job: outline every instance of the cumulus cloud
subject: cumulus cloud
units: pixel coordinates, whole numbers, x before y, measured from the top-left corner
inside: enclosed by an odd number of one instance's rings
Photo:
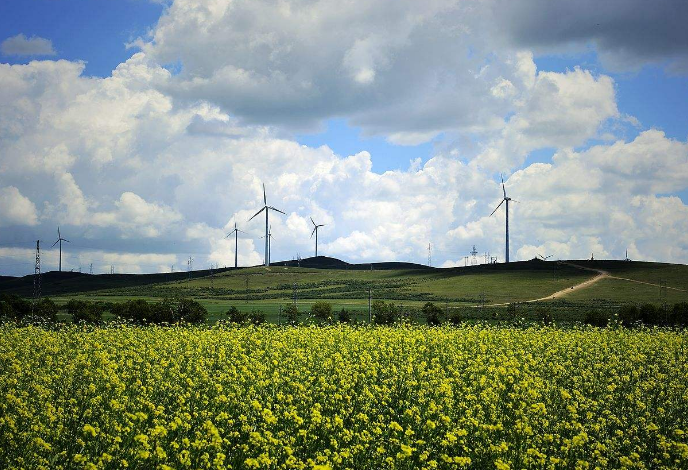
[[[52,43],[49,39],[34,36],[27,38],[24,34],[20,34],[6,39],[0,44],[0,49],[3,55],[14,56],[51,56],[56,54],[53,48]]]
[[[21,194],[18,188],[11,186],[0,188],[0,224],[3,226],[22,225],[35,226],[38,222],[38,216],[35,205],[26,197]]]
[[[386,2],[345,4],[321,0],[298,8],[289,3],[177,1],[171,5],[141,49],[104,79],[83,76],[84,64],[66,61],[34,61],[24,65],[0,64],[0,206],[17,212],[33,225],[25,241],[39,238],[34,233],[52,233],[59,222],[70,235],[70,250],[86,257],[70,260],[70,266],[98,257],[98,266],[147,271],[194,256],[197,268],[212,264],[234,265],[234,240],[224,238],[236,223],[243,232],[239,242],[239,264],[261,263],[264,218],[249,219],[263,204],[262,183],[266,183],[268,203],[286,212],[269,216],[273,232],[273,259],[288,259],[313,253],[309,216],[327,225],[320,233],[319,253],[360,262],[396,259],[425,262],[430,241],[436,263],[460,263],[473,246],[504,259],[504,214],[489,216],[501,197],[496,171],[507,171],[506,190],[521,203],[511,205],[512,258],[528,258],[539,249],[557,257],[622,256],[626,247],[649,259],[688,260],[686,204],[672,194],[685,190],[688,177],[687,143],[669,138],[658,130],[645,130],[629,141],[612,134],[604,143],[586,147],[589,140],[600,138],[607,121],[634,121],[618,110],[612,78],[580,69],[563,72],[537,71],[531,51],[506,47],[494,52],[494,40],[475,28],[489,11],[472,2]],[[311,148],[292,140],[290,129],[314,125],[331,115],[344,116],[370,134],[379,133],[394,144],[413,145],[437,138],[434,154],[404,170],[375,172],[369,151],[340,156],[326,146]],[[556,149],[551,162],[522,166],[529,152],[545,147]],[[173,74],[161,64],[181,62],[181,71]],[[0,228],[1,239],[17,228]],[[474,150],[458,144],[472,138]]]

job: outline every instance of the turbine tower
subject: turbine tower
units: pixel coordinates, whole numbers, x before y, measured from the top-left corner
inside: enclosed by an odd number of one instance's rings
[[[509,201],[518,202],[514,200],[507,196],[503,179],[501,176],[501,181],[503,192],[503,198],[500,203],[490,215],[490,217],[495,213],[504,202],[506,202],[506,231],[505,254],[505,262],[509,263]]]
[[[237,228],[237,225],[235,221],[234,225],[234,229],[229,233],[227,235],[225,238],[227,238],[233,234],[235,234],[235,269],[238,268],[238,232],[245,233],[247,232],[242,231]]]
[[[311,239],[313,236],[314,233],[315,235],[315,257],[319,256],[318,255],[318,229],[321,227],[325,226],[327,224],[316,224],[311,217],[310,219],[314,227],[314,228],[311,234]]]
[[[58,227],[58,240],[51,246],[53,247],[57,244],[59,243],[59,272],[61,272],[61,257],[62,251],[61,247],[62,245],[62,241],[69,242],[69,240],[62,238],[60,232],[59,225]]]
[[[271,241],[275,239],[274,238],[271,233],[271,225],[270,225],[268,233],[268,241],[269,239],[268,246],[268,260],[270,263],[271,259]],[[265,237],[261,237],[259,238],[263,238]]]
[[[248,220],[250,221],[262,212],[265,211],[265,266],[268,267],[270,262],[269,257],[269,241],[270,237],[269,228],[269,211],[272,210],[287,215],[284,212],[272,206],[268,206],[267,203],[265,187],[263,182],[264,196],[264,206],[255,214]]]

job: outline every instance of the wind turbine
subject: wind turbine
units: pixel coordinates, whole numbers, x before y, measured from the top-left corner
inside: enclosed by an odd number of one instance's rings
[[[318,229],[321,227],[325,226],[327,224],[316,224],[311,217],[310,219],[314,227],[314,228],[311,234],[311,239],[313,236],[314,233],[315,235],[315,257],[319,256],[318,255]]]
[[[272,210],[287,215],[284,212],[272,206],[268,206],[267,203],[265,187],[263,182],[264,196],[264,206],[255,214],[248,220],[250,221],[262,212],[265,211],[265,266],[268,267],[270,262],[269,257],[269,241],[270,237],[269,228],[269,211]]]
[[[548,261],[546,260],[550,258],[554,255],[543,256],[539,254],[538,253],[538,257],[543,261]]]
[[[268,261],[271,261],[271,240],[274,240],[274,238],[271,233],[271,225],[270,225],[268,233]],[[262,238],[266,238],[264,237],[259,237]]]
[[[225,238],[227,238],[234,233],[235,235],[235,269],[238,268],[238,232],[245,233],[247,232],[242,231],[237,228],[237,225],[235,221],[234,225],[234,229],[231,232],[227,234]]]
[[[59,272],[61,272],[61,255],[62,251],[61,249],[62,241],[69,242],[69,240],[62,238],[60,232],[59,225],[58,228],[58,240],[51,246],[53,247],[57,244],[59,243]]]
[[[518,201],[513,200],[507,196],[504,185],[503,176],[500,175],[503,192],[503,198],[500,203],[490,215],[490,217],[495,213],[504,202],[506,202],[506,232],[505,255],[505,262],[509,263],[509,201],[518,202]]]

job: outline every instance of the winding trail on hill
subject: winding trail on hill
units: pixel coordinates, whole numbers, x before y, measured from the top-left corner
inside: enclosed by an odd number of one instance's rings
[[[544,297],[522,301],[521,303],[532,303],[560,298],[578,290],[587,288],[604,279],[613,279],[637,283],[657,287],[663,287],[674,291],[687,292],[685,289],[667,286],[662,286],[658,284],[611,275],[608,271],[600,269],[588,267],[572,263],[561,262],[561,264],[566,265],[583,270],[598,273],[594,277],[575,285],[566,288]],[[491,304],[491,306],[506,306],[510,303],[501,303],[499,304]]]

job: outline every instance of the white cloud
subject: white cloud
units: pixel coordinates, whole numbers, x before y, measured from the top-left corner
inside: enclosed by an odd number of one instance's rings
[[[18,188],[11,186],[0,188],[0,225],[4,226],[21,225],[35,226],[38,222],[38,217],[35,205],[26,197],[21,194]]]
[[[52,43],[49,39],[34,36],[29,38],[21,33],[17,35],[6,39],[0,44],[0,49],[4,55],[23,56],[51,56],[56,54],[53,48]]]

